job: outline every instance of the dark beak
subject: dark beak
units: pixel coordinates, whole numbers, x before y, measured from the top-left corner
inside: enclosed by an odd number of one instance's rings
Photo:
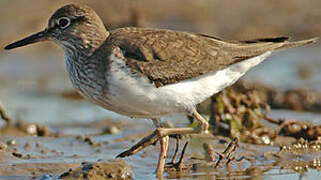
[[[11,49],[23,46],[34,43],[41,41],[47,40],[48,38],[48,34],[47,30],[46,30],[39,32],[29,36],[21,40],[15,42],[6,46],[4,49],[8,50]]]

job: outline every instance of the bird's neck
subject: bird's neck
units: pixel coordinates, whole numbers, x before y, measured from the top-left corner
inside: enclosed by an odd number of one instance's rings
[[[95,53],[95,51],[101,47],[108,37],[110,32],[106,31],[100,31],[96,33],[88,35],[88,33],[85,33],[77,34],[77,36],[72,36],[72,38],[67,41],[61,43],[66,55],[66,56],[75,57],[72,59],[77,60],[82,60],[87,59]]]
[[[93,46],[88,46],[87,48],[80,50],[75,49],[71,50],[69,49],[65,49],[65,60],[67,68],[68,73],[71,81],[75,88],[83,95],[90,99],[95,99],[95,97],[102,93],[105,85],[104,70],[103,62],[96,59],[95,58],[94,52],[97,48]],[[80,46],[75,48],[81,48]]]
[[[96,31],[96,33],[88,34],[91,32],[82,33],[71,35],[69,40],[62,44],[65,54],[65,58],[68,72],[72,82],[80,91],[84,86],[84,84],[89,85],[93,83],[100,83],[93,79],[92,80],[93,73],[95,77],[103,75],[103,70],[97,71],[101,66],[102,62],[97,60],[96,54],[98,49],[104,44],[109,35],[109,31]]]

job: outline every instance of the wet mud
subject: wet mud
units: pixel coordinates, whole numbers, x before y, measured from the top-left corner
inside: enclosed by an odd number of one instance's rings
[[[129,122],[129,126],[124,126],[123,121],[104,120],[86,124],[82,123],[75,123],[71,126],[63,125],[62,131],[56,131],[60,128],[24,122],[20,121],[2,127],[0,142],[0,177],[11,179],[117,179],[130,179],[155,178],[153,174],[156,166],[159,147],[158,143],[129,158],[121,159],[116,159],[115,156],[149,133],[145,131],[146,124],[133,123]],[[252,141],[247,141],[237,138],[232,139],[221,135],[196,135],[182,136],[178,139],[172,137],[170,141],[169,155],[167,161],[165,178],[238,178],[268,177],[276,175],[293,177],[308,174],[313,177],[317,176],[321,168],[321,138],[305,140],[286,133],[292,131],[283,124],[300,125],[300,121],[278,122],[279,133],[274,133],[273,143],[266,145]],[[86,132],[78,131],[69,134],[71,128],[85,128],[92,129]],[[140,130],[137,132],[130,130],[132,128]],[[273,118],[268,119],[275,123]],[[179,147],[174,146],[178,143]]]

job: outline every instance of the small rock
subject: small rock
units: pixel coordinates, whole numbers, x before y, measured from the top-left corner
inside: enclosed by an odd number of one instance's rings
[[[103,133],[112,134],[116,134],[120,132],[120,129],[118,127],[114,126],[109,126],[103,130],[105,132]]]
[[[9,140],[6,142],[8,146],[16,145],[16,140],[12,139],[13,140]]]
[[[33,135],[37,134],[37,126],[35,124],[31,124],[27,126],[26,131],[28,134]]]
[[[86,179],[90,180],[103,179],[114,179],[127,180],[132,179],[134,178],[134,174],[130,166],[123,160],[109,160],[111,161],[103,162],[101,161],[93,163],[82,163],[80,167],[72,169],[70,169],[59,176],[59,179],[68,179],[75,180]]]
[[[8,148],[7,144],[0,142],[0,151],[7,151],[8,149]]]

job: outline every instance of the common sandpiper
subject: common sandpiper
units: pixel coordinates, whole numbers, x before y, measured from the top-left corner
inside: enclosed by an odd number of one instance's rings
[[[207,122],[197,111],[195,106],[226,87],[231,85],[253,67],[265,60],[272,52],[316,42],[317,38],[293,42],[288,41],[287,37],[266,38],[248,41],[224,41],[218,38],[206,35],[163,29],[139,28],[129,27],[116,29],[108,32],[100,18],[93,9],[83,5],[69,4],[58,9],[50,18],[47,26],[44,30],[6,46],[5,49],[10,49],[45,40],[51,40],[55,42],[64,50],[67,69],[72,83],[81,94],[91,102],[111,111],[131,117],[151,118],[157,129],[152,134],[144,138],[130,149],[117,156],[124,157],[135,153],[147,146],[159,140],[161,148],[156,172],[158,177],[163,176],[166,155],[168,147],[169,135],[177,134],[206,133],[209,126]],[[164,128],[160,126],[160,117],[172,115],[178,113],[186,113],[194,117],[199,122],[199,126],[195,128]]]

